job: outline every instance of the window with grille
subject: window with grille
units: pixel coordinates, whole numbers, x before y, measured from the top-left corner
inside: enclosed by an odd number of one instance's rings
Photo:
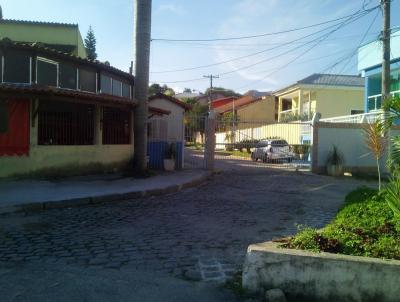
[[[4,54],[3,61],[4,59],[3,70],[3,82],[14,83],[24,83],[29,84],[31,81],[31,58],[30,54],[24,51],[16,50],[11,51]]]
[[[61,88],[73,89],[77,89],[77,67],[74,66],[67,63],[60,63],[59,67],[60,69],[60,75],[59,84]]]
[[[131,140],[131,112],[115,108],[105,107],[103,109],[103,122],[102,120],[103,128],[102,132],[103,136],[103,145],[124,144],[130,144]]]
[[[101,93],[110,94],[112,94],[112,82],[111,77],[103,74],[101,74],[100,77],[100,87]]]
[[[36,73],[37,71],[37,77],[36,79],[38,84],[51,86],[56,87],[58,87],[58,63],[44,58],[38,57],[37,60]]]
[[[39,104],[38,117],[38,145],[94,145],[95,127],[95,110],[94,105],[81,104],[62,102],[43,101],[41,100]]]
[[[90,92],[96,92],[96,73],[94,70],[84,69],[79,69],[79,86],[80,90]]]

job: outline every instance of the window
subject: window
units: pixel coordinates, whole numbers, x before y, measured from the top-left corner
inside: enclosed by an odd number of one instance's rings
[[[118,96],[122,96],[122,86],[121,88],[122,84],[121,81],[120,81],[113,79],[112,84],[112,95]]]
[[[0,100],[0,133],[6,133],[8,130],[9,117],[7,101],[4,100]]]
[[[58,63],[44,58],[38,57],[37,60],[37,67],[36,71],[37,79],[36,77],[37,84],[52,86],[57,87],[58,85]]]
[[[103,145],[124,144],[130,144],[131,130],[131,112],[115,108],[105,107],[103,109]]]
[[[96,92],[96,72],[91,70],[85,69],[79,69],[79,86],[80,90],[85,91],[92,92]]]
[[[60,71],[59,86],[62,88],[72,89],[76,90],[77,88],[77,68],[74,66],[70,64],[64,63],[60,63],[59,67]]]
[[[90,145],[94,144],[95,122],[95,111],[93,105],[80,104],[63,102],[42,101],[42,99],[39,104],[38,125],[38,141],[39,145]]]
[[[112,82],[111,77],[107,76],[103,74],[101,74],[100,79],[100,91],[101,93],[112,94]]]
[[[122,96],[127,98],[131,98],[130,93],[130,87],[132,87],[128,84],[124,83],[122,83]]]
[[[14,50],[4,54],[4,63],[3,82],[16,83],[20,83],[31,84],[31,59],[30,54],[24,51]]]

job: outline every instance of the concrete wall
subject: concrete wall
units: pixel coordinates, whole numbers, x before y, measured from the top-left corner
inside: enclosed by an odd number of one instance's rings
[[[50,175],[54,174],[77,175],[88,172],[94,173],[99,170],[106,169],[109,171],[120,168],[132,158],[134,150],[133,145],[92,145],[90,146],[33,146],[31,147],[29,156],[4,156],[0,157],[0,178],[16,175],[27,175],[36,173],[40,174],[41,172],[45,175]]]
[[[267,289],[280,288],[291,301],[315,301],[322,302],[327,301],[378,302],[392,302],[399,301],[400,291],[398,284],[398,277],[400,273],[400,261],[340,255],[324,253],[314,253],[303,251],[278,248],[276,243],[269,242],[249,246],[243,271],[243,288],[255,293],[263,293]]]
[[[364,110],[364,89],[348,88],[343,89],[321,89],[315,90],[317,99],[315,111],[321,113],[321,118],[326,118],[340,116],[350,115],[352,110]]]
[[[4,23],[0,25],[0,38],[4,38],[7,37],[14,41],[29,42],[39,42],[51,44],[68,45],[74,45],[76,49],[75,55],[84,58],[86,57],[86,53],[81,35],[77,26],[62,26],[39,24],[32,24]]]
[[[151,106],[152,106],[172,112],[167,116],[163,117],[168,123],[168,135],[167,139],[174,141],[184,141],[184,119],[185,109],[180,106],[170,101],[160,98],[159,99],[155,99],[151,101]]]
[[[337,146],[338,150],[343,153],[345,162],[344,165],[346,171],[353,172],[369,172],[376,173],[376,161],[370,150],[366,147],[365,140],[364,124],[330,123],[322,123],[322,122],[315,125],[313,130],[313,153],[312,157],[313,167],[313,172],[318,173],[325,173],[326,169],[326,159],[333,145]],[[381,161],[381,165],[382,171],[386,171],[386,162],[387,156],[384,156]],[[396,127],[391,131],[391,135],[395,136],[400,135],[400,129]]]
[[[237,108],[237,114],[240,121],[256,121],[260,122],[271,123],[275,122],[275,97],[271,96],[252,103],[248,105]]]

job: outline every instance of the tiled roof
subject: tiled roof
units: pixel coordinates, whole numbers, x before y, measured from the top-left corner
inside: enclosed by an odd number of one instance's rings
[[[234,104],[230,103],[222,106],[215,109],[218,113],[222,113],[233,110],[233,107],[237,108],[238,107],[249,104],[253,102],[258,99],[254,97],[249,95],[250,96],[245,96],[238,99],[234,101]]]
[[[51,96],[73,98],[81,100],[86,100],[106,104],[126,105],[132,107],[136,106],[137,102],[133,100],[128,98],[104,94],[100,94],[88,92],[60,88],[54,87],[44,86],[33,84],[34,85],[18,84],[6,84],[2,83],[4,84],[0,84],[0,93],[5,94],[12,96],[17,96],[19,95],[24,96],[28,95],[47,96]]]
[[[35,21],[25,20],[7,19],[0,19],[0,24],[22,24],[41,25],[45,25],[57,27],[78,27],[78,24],[64,23],[55,22]]]
[[[129,79],[134,80],[134,76],[128,73],[106,64],[96,60],[91,60],[78,57],[74,55],[56,50],[52,48],[46,46],[39,42],[28,43],[24,42],[19,42],[13,41],[8,38],[3,38],[0,42],[0,46],[6,47],[10,47],[20,49],[35,50],[54,56],[67,60],[71,60],[76,62],[99,67],[107,71],[112,72],[126,78],[131,78]]]
[[[161,93],[157,93],[149,98],[149,102],[153,101],[157,99],[164,99],[176,104],[177,105],[185,109],[186,110],[190,110],[191,108],[192,107],[188,104],[174,97],[166,95]]]
[[[364,87],[364,80],[361,76],[347,75],[325,74],[312,74],[312,75],[297,82],[299,84],[321,85],[342,86],[348,86],[352,87],[356,86],[360,87]]]

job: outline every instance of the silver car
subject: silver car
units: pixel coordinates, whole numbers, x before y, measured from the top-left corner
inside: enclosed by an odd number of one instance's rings
[[[261,140],[256,146],[256,147],[251,154],[251,159],[254,161],[260,160],[264,162],[272,162],[276,161],[278,162],[284,160],[291,162],[294,158],[294,154],[291,149],[286,140],[278,139],[269,139],[267,140]]]

